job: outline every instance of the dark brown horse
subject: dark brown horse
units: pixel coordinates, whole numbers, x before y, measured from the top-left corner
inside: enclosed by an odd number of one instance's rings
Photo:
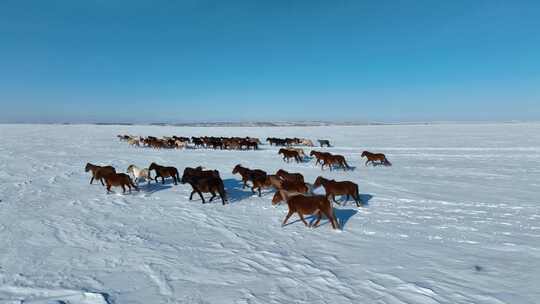
[[[324,169],[324,166],[328,166],[330,169],[331,172],[334,165],[341,167],[345,170],[349,169],[350,167],[346,161],[344,156],[340,155],[336,155],[330,154],[332,155],[324,155],[322,158],[323,163],[320,169]]]
[[[328,180],[321,176],[319,176],[313,185],[314,189],[320,186],[323,186],[325,190],[327,198],[328,197],[332,196],[333,202],[337,203],[335,196],[338,195],[346,195],[346,200],[349,200],[350,196],[355,200],[357,206],[360,207],[361,202],[358,187],[356,183],[349,181],[342,181]]]
[[[196,177],[212,177],[221,178],[218,170],[205,170],[200,166],[199,166],[195,168],[187,167],[184,169],[182,178],[187,177],[195,176]]]
[[[279,169],[276,173],[276,175],[280,177],[282,179],[288,181],[295,181],[304,183],[304,178],[302,174],[298,173],[290,173],[282,169]]]
[[[165,183],[165,178],[169,177],[173,178],[174,184],[176,185],[178,184],[179,176],[178,170],[174,167],[169,167],[161,166],[155,163],[150,163],[152,164],[148,167],[149,171],[154,170],[155,170],[156,174],[154,178],[154,179],[157,184],[157,180],[160,176],[163,184]]]
[[[289,161],[292,157],[297,163],[302,161],[300,155],[298,151],[281,148],[278,153],[283,155],[283,160],[287,162],[289,162]]]
[[[126,185],[129,189],[129,192],[131,192],[132,186],[135,190],[139,191],[138,187],[134,184],[129,175],[122,173],[113,173],[109,174],[104,177],[106,185],[107,185],[107,193],[109,193],[111,189],[112,186],[121,187],[122,187],[124,194],[126,191]]]
[[[249,169],[250,168],[243,167],[239,164],[233,168],[232,174],[240,174],[242,178],[243,184],[242,188],[244,189],[247,185],[247,181],[251,181],[253,185],[251,189],[254,194],[257,187],[259,197],[261,197],[261,188],[265,187],[266,183],[267,174],[265,171],[257,169],[253,170]]]
[[[372,153],[367,151],[363,151],[361,155],[362,159],[364,157],[368,158],[365,164],[367,167],[367,164],[371,162],[374,165],[381,164],[386,166],[390,166],[392,165],[388,160],[385,155],[386,154],[378,153]]]
[[[110,166],[102,166],[94,165],[90,163],[87,163],[85,168],[85,172],[91,171],[92,173],[92,177],[90,181],[90,184],[92,184],[94,180],[95,179],[99,180],[102,184],[103,185],[105,185],[103,181],[104,177],[109,174],[116,173],[116,171],[114,167]]]
[[[202,193],[211,193],[212,195],[209,201],[210,203],[217,196],[216,193],[219,193],[223,205],[226,205],[227,199],[223,181],[221,178],[213,176],[207,177],[194,176],[184,175],[181,180],[182,184],[189,183],[193,189],[188,200],[192,200],[194,193],[198,193],[204,205],[205,200]]]
[[[288,219],[296,212],[306,227],[311,227],[304,219],[304,215],[308,215],[317,214],[318,218],[312,227],[317,227],[321,219],[323,213],[329,220],[333,229],[339,228],[339,223],[336,219],[332,205],[329,201],[326,196],[321,195],[311,196],[306,196],[302,194],[291,196],[284,192],[282,194],[286,199],[289,210],[282,224],[285,225]]]

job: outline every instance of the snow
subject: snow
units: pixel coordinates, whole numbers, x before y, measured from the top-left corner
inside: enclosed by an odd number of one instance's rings
[[[117,303],[516,303],[538,303],[540,294],[540,123],[517,123],[513,124],[464,124],[314,127],[208,127],[57,125],[0,125],[0,303],[65,303],[88,304]],[[288,226],[280,227],[287,210],[285,205],[272,207],[270,190],[260,198],[240,188],[239,177],[230,173],[237,163],[273,172],[280,168],[303,174],[312,183],[318,175],[357,182],[366,206],[357,209],[352,201],[344,207],[336,207],[336,214],[343,226],[343,231],[333,231],[325,219],[320,228],[308,229],[294,215]],[[336,147],[324,149],[345,155],[355,171],[322,171],[311,162],[286,164],[278,157],[276,148],[263,145],[261,151],[159,150],[131,147],[115,137],[123,133],[138,135],[235,135],[239,136],[328,138]],[[86,162],[113,166],[124,172],[128,165],[148,166],[151,161],[180,168],[199,165],[220,170],[232,203],[223,207],[219,200],[203,205],[197,197],[189,202],[189,185],[141,185],[141,191],[123,195],[117,187],[114,194],[107,194],[100,184],[89,185],[90,175],[83,170]],[[393,167],[365,167],[360,157],[362,150],[386,153]]]

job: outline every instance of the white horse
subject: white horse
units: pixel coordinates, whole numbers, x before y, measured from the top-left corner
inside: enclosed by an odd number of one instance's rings
[[[140,146],[140,142],[139,139],[132,137],[131,137],[126,141],[132,146]]]
[[[312,141],[308,139],[302,139],[301,142],[302,145],[313,147],[314,145]]]
[[[127,172],[132,174],[134,177],[134,182],[137,183],[142,179],[147,181],[149,184],[151,180],[152,180],[150,172],[148,168],[141,169],[134,165],[129,165],[131,166],[128,166]]]
[[[177,149],[186,149],[188,145],[187,142],[182,141],[178,140],[175,140],[175,145]]]

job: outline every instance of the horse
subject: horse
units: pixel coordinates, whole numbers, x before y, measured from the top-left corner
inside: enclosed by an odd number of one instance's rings
[[[116,171],[114,167],[110,166],[102,166],[94,165],[90,163],[87,163],[85,167],[85,172],[91,171],[92,173],[92,177],[90,181],[90,184],[92,184],[94,180],[95,179],[99,180],[102,184],[103,185],[105,185],[103,181],[103,179],[107,174],[116,173]]]
[[[306,157],[306,156],[303,149],[301,148],[296,148],[288,147],[290,148],[286,148],[286,150],[293,151],[299,152],[298,153],[299,155],[302,159]]]
[[[175,143],[175,147],[178,149],[186,149],[188,145],[187,142],[179,139],[177,139],[173,142]]]
[[[317,140],[319,143],[320,147],[323,147],[325,144],[327,147],[331,147],[329,140],[323,140],[319,139]]]
[[[134,183],[138,183],[139,180],[143,179],[150,183],[150,180],[152,180],[150,172],[148,168],[145,168],[141,169],[136,166],[132,164],[133,165],[128,166],[127,171],[127,173],[131,173],[134,177]]]
[[[212,195],[209,201],[210,203],[217,196],[215,192],[219,193],[223,205],[225,205],[227,201],[226,193],[224,188],[224,184],[221,178],[213,176],[207,177],[194,176],[186,175],[188,176],[183,176],[181,182],[182,184],[189,183],[193,189],[188,200],[192,200],[194,193],[198,193],[204,205],[205,200],[202,193],[211,193]]]
[[[385,155],[386,154],[378,153],[372,153],[367,151],[363,151],[361,155],[362,158],[366,156],[367,160],[365,163],[366,167],[369,162],[370,162],[374,165],[376,165],[375,161],[378,161],[380,165],[381,164],[382,164],[386,166],[390,166],[392,165],[388,160]]]
[[[303,194],[308,193],[310,189],[306,183],[297,181],[289,181],[281,180],[278,184],[276,188],[277,190],[272,199],[272,205],[275,205],[280,202],[284,199],[282,192],[286,192],[290,195],[299,194]]]
[[[282,181],[280,177],[276,175],[267,175],[266,178],[264,185],[265,187],[270,188],[268,187],[273,187],[277,189],[280,187]]]
[[[313,147],[314,145],[312,141],[308,139],[301,139],[301,140],[300,144],[303,145]]]
[[[179,176],[178,170],[174,167],[167,167],[161,166],[153,162],[149,167],[148,170],[150,171],[154,170],[156,173],[156,177],[155,175],[154,179],[157,184],[157,180],[160,176],[163,184],[165,183],[165,178],[168,177],[172,177],[175,185],[177,185],[178,180],[180,179]]]
[[[255,193],[255,188],[258,188],[259,197],[261,197],[261,188],[265,186],[267,174],[265,171],[257,169],[253,170],[249,169],[250,168],[243,167],[239,164],[233,168],[232,174],[240,174],[242,178],[243,184],[242,188],[244,189],[247,185],[247,181],[251,181],[253,184],[252,188],[252,192]]]
[[[134,184],[129,175],[122,173],[113,173],[105,176],[105,180],[107,187],[107,192],[108,194],[111,190],[111,186],[118,186],[122,187],[124,194],[126,191],[126,185],[129,189],[129,192],[131,192],[132,186],[135,190],[139,191],[138,187]]]
[[[301,160],[299,153],[297,151],[293,151],[283,148],[281,148],[278,153],[279,154],[283,154],[283,160],[287,162],[289,162],[289,161],[290,158],[294,158],[297,163],[302,161]]]
[[[322,165],[324,157],[328,156],[332,155],[331,154],[327,152],[323,152],[312,150],[309,155],[316,158],[316,164],[317,166],[320,162]]]
[[[275,174],[284,180],[289,181],[296,181],[304,183],[304,178],[302,174],[298,173],[290,173],[282,169],[279,169]]]
[[[311,227],[304,219],[303,215],[308,215],[317,214],[318,218],[312,227],[317,227],[321,219],[323,213],[329,220],[333,229],[339,228],[339,223],[336,219],[332,205],[326,196],[322,195],[310,196],[306,196],[302,194],[292,195],[292,196],[283,191],[282,195],[286,200],[289,209],[288,213],[282,222],[282,226],[284,226],[290,217],[296,212],[306,227]]]
[[[135,138],[131,138],[131,136],[127,141],[129,145],[134,146],[138,146],[136,147],[140,146],[140,142],[139,139]]]
[[[325,190],[327,198],[328,197],[332,196],[333,201],[339,204],[334,197],[337,195],[347,195],[346,200],[349,200],[350,195],[355,201],[358,208],[361,202],[358,187],[356,183],[349,181],[342,181],[328,180],[321,176],[319,176],[313,185],[314,189],[322,185]]]
[[[325,169],[324,168],[325,165],[329,167],[331,172],[332,171],[332,167],[334,164],[339,166],[343,168],[345,170],[350,169],[350,167],[347,163],[344,156],[340,155],[334,155],[330,154],[330,155],[323,156],[322,161],[323,159],[323,165],[322,163],[321,169]]]
[[[221,178],[218,170],[205,170],[200,166],[199,166],[195,168],[187,167],[184,169],[182,179],[193,176],[196,177],[212,177]]]

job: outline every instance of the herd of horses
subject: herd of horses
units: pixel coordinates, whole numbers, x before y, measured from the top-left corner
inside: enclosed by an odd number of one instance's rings
[[[143,147],[148,147],[156,149],[176,149],[199,148],[224,149],[237,150],[257,150],[262,143],[258,138],[248,137],[227,137],[205,136],[200,137],[168,136],[164,136],[160,138],[152,136],[145,137],[128,135],[117,135],[120,141],[124,141],[132,146]],[[270,137],[265,140],[271,145],[280,146],[285,146],[289,147],[295,145],[301,145],[313,147],[314,145],[311,140],[303,138],[280,138]],[[329,140],[323,139],[316,140],[321,147],[331,147]]]
[[[334,213],[332,202],[341,205],[336,200],[336,196],[345,196],[345,203],[352,198],[358,208],[364,204],[360,196],[358,185],[351,181],[339,181],[327,179],[319,175],[313,183],[307,183],[302,173],[293,173],[280,169],[272,175],[261,169],[251,169],[238,164],[232,170],[233,175],[238,174],[242,181],[242,189],[251,188],[252,193],[257,194],[261,198],[263,189],[275,189],[271,204],[275,205],[285,201],[288,207],[289,211],[283,221],[283,226],[293,214],[297,213],[304,224],[310,226],[304,219],[303,215],[314,215],[318,217],[313,226],[317,227],[323,215],[327,217],[335,230],[340,227]],[[128,166],[126,173],[119,173],[113,166],[100,166],[89,163],[86,164],[85,171],[92,174],[90,184],[97,180],[110,192],[112,187],[121,187],[124,193],[133,189],[139,191],[138,184],[142,181],[164,184],[166,179],[172,179],[173,185],[184,184],[189,184],[192,190],[188,200],[193,200],[194,194],[198,194],[203,204],[207,202],[202,193],[211,193],[210,203],[219,195],[223,205],[227,204],[228,200],[224,182],[218,170],[206,170],[200,166],[194,168],[185,167],[181,178],[178,169],[172,166],[163,166],[153,162],[146,168],[140,168],[134,165]],[[158,138],[150,136],[137,138],[126,135],[119,135],[119,139],[127,141],[134,145],[142,145],[152,147],[178,147],[179,143],[190,143],[197,147],[207,147],[226,149],[236,148],[257,149],[260,142],[257,138],[243,137],[194,137],[190,138],[184,137]],[[300,163],[306,156],[302,149],[290,146],[297,145],[314,145],[310,140],[298,138],[268,138],[269,145],[285,146],[277,151],[288,162],[292,159]],[[340,167],[346,170],[351,168],[346,161],[344,156],[322,151],[311,150],[310,155],[316,160],[315,165],[321,165],[322,170],[326,165],[330,170],[334,167]],[[367,157],[366,164],[392,166],[384,154],[364,151],[360,157]],[[313,192],[315,188],[323,187],[326,195],[318,195]],[[329,140],[319,140],[319,144],[330,146]],[[139,142],[134,144],[133,140]]]

